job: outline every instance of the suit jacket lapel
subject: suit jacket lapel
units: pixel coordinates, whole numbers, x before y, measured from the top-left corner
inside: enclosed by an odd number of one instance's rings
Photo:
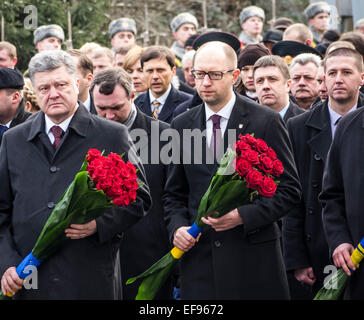
[[[178,96],[178,91],[172,86],[167,98],[165,102],[159,115],[158,119],[162,121],[167,121],[167,120],[171,115],[174,111],[175,107],[178,103],[179,95]]]
[[[151,117],[153,116],[152,113],[151,108],[151,104],[149,96],[149,89],[139,98],[141,99],[140,104],[138,103],[139,107],[140,105],[140,110],[144,113]]]
[[[307,120],[306,125],[317,131],[308,142],[312,149],[314,154],[317,154],[325,163],[327,154],[332,141],[332,137],[330,121],[330,117],[328,109],[327,100],[320,108],[316,107],[315,111],[311,115],[309,119]]]

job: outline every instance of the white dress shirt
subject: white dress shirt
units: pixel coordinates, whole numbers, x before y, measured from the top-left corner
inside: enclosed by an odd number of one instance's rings
[[[51,130],[51,129],[53,126],[57,126],[61,127],[64,132],[66,132],[70,123],[72,119],[74,114],[62,122],[58,124],[55,124],[45,113],[45,131],[48,136],[52,145],[55,139],[55,138]]]
[[[216,113],[211,110],[205,102],[206,127],[206,135],[208,145],[210,146],[213,133],[213,124],[211,118],[214,114],[220,115],[221,116],[220,121],[221,135],[223,138],[227,125],[229,119],[236,100],[236,96],[234,93],[229,101],[220,111]]]
[[[171,84],[170,84],[166,92],[161,96],[159,98],[155,98],[152,93],[150,89],[147,91],[149,91],[149,95],[151,106],[150,104],[151,109],[152,113],[154,108],[153,106],[153,102],[156,100],[160,103],[159,110],[159,114],[160,114],[164,105],[171,90]]]

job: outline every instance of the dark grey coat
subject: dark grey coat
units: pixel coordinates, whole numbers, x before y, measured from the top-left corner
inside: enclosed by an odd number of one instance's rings
[[[54,152],[48,137],[44,131],[45,123],[43,111],[38,113],[26,122],[5,133],[0,150],[0,240],[0,275],[11,266],[16,266],[31,250],[43,226],[55,205],[80,168],[86,154],[90,147],[105,151],[105,155],[112,151],[119,154],[128,152],[131,145],[126,127],[117,123],[103,119],[90,113],[80,104],[58,149]],[[38,267],[38,290],[22,290],[15,296],[20,299],[109,299],[120,298],[121,283],[115,283],[119,261],[116,257],[120,242],[120,234],[145,215],[151,204],[148,188],[146,184],[143,188],[138,189],[136,202],[126,207],[109,210],[97,219],[97,233],[81,240],[70,240],[56,253]],[[139,178],[145,183],[144,168],[138,164]]]
[[[344,116],[336,129],[334,138],[328,154],[327,160],[324,172],[322,191],[320,198],[323,209],[322,213],[324,230],[326,235],[331,256],[336,247],[343,243],[350,243],[355,247],[361,240],[364,236],[364,217],[363,213],[364,203],[363,191],[364,185],[364,169],[363,165],[364,151],[364,109],[363,107]],[[349,281],[345,295],[346,299],[362,300],[364,296],[364,269],[362,266],[355,270]]]
[[[123,280],[123,298],[133,300],[137,294],[138,288],[141,282],[140,280],[130,285],[125,285],[126,280],[143,272],[167,253],[171,248],[164,219],[164,212],[162,204],[162,197],[165,184],[167,177],[167,166],[159,160],[158,163],[152,163],[152,153],[156,151],[159,152],[166,143],[159,141],[161,132],[170,126],[163,122],[150,117],[137,109],[137,115],[134,122],[131,127],[130,131],[143,129],[148,138],[148,143],[140,147],[141,151],[136,145],[138,153],[140,150],[142,156],[141,159],[143,163],[152,199],[152,206],[149,213],[128,230],[124,233],[120,249],[120,254],[121,268]],[[159,292],[156,299],[168,300],[172,299],[172,287],[171,278],[169,278]],[[143,154],[147,156],[145,160]],[[134,134],[131,134],[132,139]]]
[[[327,101],[300,115],[293,118],[288,121],[287,125],[294,152],[295,159],[302,187],[302,198],[300,206],[291,211],[289,215],[285,216],[283,220],[283,242],[285,263],[288,271],[309,267],[313,267],[314,272],[317,280],[314,286],[314,292],[321,288],[324,279],[328,274],[323,273],[326,265],[331,264],[329,254],[327,242],[323,231],[322,220],[322,208],[318,200],[319,194],[322,188],[322,179],[327,156],[332,140],[330,118]],[[358,106],[362,106],[362,100],[358,99]]]
[[[287,282],[280,245],[280,231],[276,222],[300,201],[300,187],[291,149],[291,146],[285,126],[279,114],[266,107],[261,106],[244,97],[238,95],[224,135],[225,149],[227,145],[227,133],[229,129],[236,129],[236,138],[239,134],[254,133],[255,137],[264,139],[276,152],[284,167],[277,193],[272,199],[262,198],[251,204],[244,205],[238,208],[243,224],[227,231],[216,232],[210,227],[205,228],[199,241],[181,260],[181,299],[289,299]],[[180,226],[191,226],[195,219],[200,201],[218,167],[217,163],[207,164],[203,151],[202,164],[175,164],[171,166],[165,190],[164,205],[170,238]],[[182,136],[183,129],[198,129],[205,130],[205,112],[203,104],[183,113],[174,120],[171,125]],[[206,139],[203,139],[202,150],[206,149]],[[181,148],[181,162],[186,151]],[[190,158],[194,159],[194,150],[192,149]]]

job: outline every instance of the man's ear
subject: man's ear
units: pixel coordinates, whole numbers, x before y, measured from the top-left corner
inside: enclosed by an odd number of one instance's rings
[[[22,97],[19,91],[15,91],[12,95],[11,103],[14,104],[18,104],[22,98]]]
[[[86,80],[87,78],[87,84],[89,88],[93,79],[93,75],[90,71],[87,75]]]

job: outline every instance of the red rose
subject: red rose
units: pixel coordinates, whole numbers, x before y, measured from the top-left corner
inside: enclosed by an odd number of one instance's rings
[[[252,135],[249,134],[247,134],[243,136],[241,135],[239,135],[239,139],[244,142],[250,145],[251,146],[255,146],[256,141],[256,137],[255,139]]]
[[[239,140],[237,142],[236,140],[235,148],[238,155],[240,155],[242,152],[243,151],[250,149],[251,149],[250,145],[243,141]]]
[[[258,165],[259,163],[259,154],[258,152],[251,149],[250,149],[243,151],[241,157],[246,160],[252,165]]]
[[[263,179],[262,173],[257,170],[252,169],[250,170],[249,170],[245,178],[247,182],[247,187],[250,188],[258,190],[259,187]]]
[[[255,143],[255,147],[258,152],[260,153],[264,153],[268,151],[268,146],[264,140],[260,139],[256,139]]]
[[[281,161],[277,159],[273,161],[273,167],[272,174],[277,177],[278,177],[283,173],[284,169]]]
[[[260,194],[265,197],[270,198],[272,198],[276,192],[277,186],[273,179],[270,177],[264,177],[262,181],[258,190],[259,194]]]
[[[272,173],[273,167],[274,167],[274,163],[271,158],[267,155],[266,154],[262,154],[259,158],[260,163],[259,163],[258,167],[266,173]]]
[[[277,158],[275,151],[271,148],[269,147],[266,153],[272,160],[278,159]]]
[[[125,192],[119,196],[118,197],[113,199],[113,204],[117,206],[127,206],[130,202],[130,198],[128,194],[128,193]]]
[[[94,160],[96,158],[101,157],[101,152],[99,150],[95,149],[89,149],[89,150],[87,154],[87,161],[90,162]]]
[[[236,170],[239,174],[240,176],[245,177],[245,176],[247,173],[252,167],[250,163],[246,160],[241,158],[242,157],[237,157],[236,160]]]

